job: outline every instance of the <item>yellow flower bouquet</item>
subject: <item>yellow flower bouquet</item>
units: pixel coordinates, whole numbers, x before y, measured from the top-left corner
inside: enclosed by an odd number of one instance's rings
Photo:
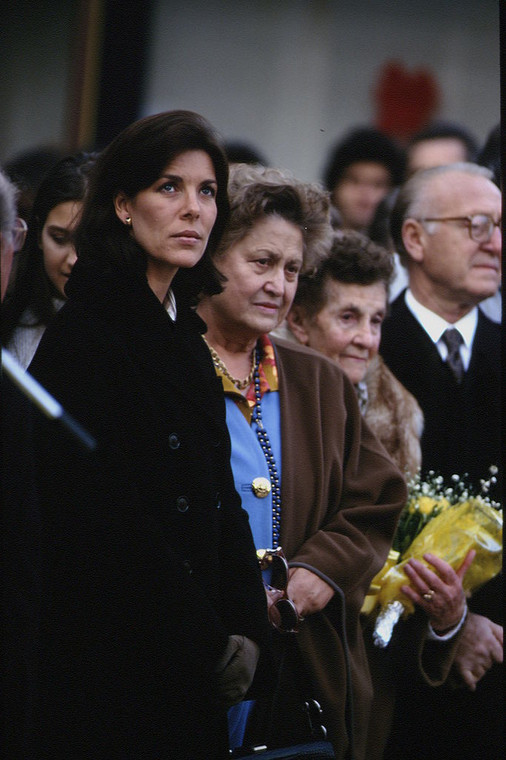
[[[424,563],[423,555],[429,552],[445,560],[455,569],[459,567],[470,549],[476,550],[476,556],[465,576],[463,583],[464,589],[470,593],[498,574],[502,565],[502,528],[503,516],[499,504],[490,500],[486,494],[495,477],[496,468],[491,468],[492,475],[489,481],[482,481],[482,495],[476,496],[471,495],[463,482],[455,475],[453,487],[443,489],[443,479],[431,473],[427,481],[422,482],[418,475],[409,485],[409,499],[401,515],[389,558],[380,572],[373,580],[362,610],[366,614],[376,613],[373,636],[376,646],[384,647],[389,643],[393,628],[401,616],[406,616],[414,611],[413,603],[401,591],[401,586],[409,584],[409,580],[403,569],[408,559],[413,557]]]

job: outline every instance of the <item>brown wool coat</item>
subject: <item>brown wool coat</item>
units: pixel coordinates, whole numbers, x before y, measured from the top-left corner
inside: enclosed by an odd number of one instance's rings
[[[308,567],[324,579],[329,578],[343,590],[346,603],[346,631],[350,655],[354,700],[355,760],[363,760],[372,693],[371,681],[360,623],[360,609],[371,580],[383,565],[391,544],[398,516],[407,496],[404,478],[361,417],[354,388],[344,374],[334,363],[310,349],[275,338],[280,393],[282,444],[282,505],[281,544],[291,565]],[[343,645],[336,629],[339,613],[338,606],[333,599],[325,610],[308,617],[302,624],[297,637],[298,646],[316,684],[317,695],[324,709],[324,719],[338,759],[344,758],[348,742],[345,725],[346,678]]]

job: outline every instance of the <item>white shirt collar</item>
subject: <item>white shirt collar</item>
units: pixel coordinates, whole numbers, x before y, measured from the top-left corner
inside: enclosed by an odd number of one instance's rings
[[[173,321],[175,322],[177,317],[177,313],[176,300],[173,292],[171,288],[168,291],[164,300],[164,303],[166,310]]]
[[[446,329],[454,327],[461,333],[465,345],[468,350],[471,350],[478,320],[478,308],[475,306],[463,317],[455,323],[449,323],[444,319],[417,301],[409,288],[406,290],[405,299],[406,305],[429,335],[435,344],[437,343]]]
[[[460,348],[461,356],[466,372],[470,363],[473,343],[478,321],[478,307],[474,307],[466,315],[456,322],[451,324],[416,300],[408,287],[405,293],[405,301],[408,308],[433,341],[443,361],[447,359],[448,351],[446,344],[440,339],[447,328],[455,328],[459,331],[464,341]]]

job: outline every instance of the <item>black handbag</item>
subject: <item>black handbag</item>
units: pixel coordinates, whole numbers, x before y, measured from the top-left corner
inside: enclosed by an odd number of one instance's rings
[[[336,760],[332,744],[326,740],[327,730],[322,724],[322,710],[320,704],[314,699],[304,697],[308,692],[307,681],[304,677],[289,692],[289,684],[292,680],[293,668],[289,666],[297,663],[296,670],[303,673],[303,666],[298,660],[294,641],[285,639],[280,641],[282,654],[279,664],[278,680],[273,699],[263,703],[259,699],[257,717],[269,746],[262,744],[255,744],[255,728],[249,730],[249,743],[232,751],[230,755],[233,759],[252,760],[256,758],[260,760],[296,760],[300,758],[319,760]],[[273,719],[273,713],[278,713],[281,701],[283,711],[287,712],[291,719],[282,719],[281,724]],[[248,731],[245,740],[248,742]]]
[[[308,733],[312,738],[312,740],[281,747],[268,748],[264,745],[249,747],[242,747],[231,752],[231,758],[246,760],[252,760],[256,758],[260,760],[297,760],[301,759],[312,760],[336,760],[332,745],[326,738],[326,729],[321,723],[321,707],[315,699],[304,702],[303,712],[308,729]]]
[[[255,744],[253,740],[244,746],[231,751],[230,758],[246,760],[336,760],[332,744],[326,740],[327,732],[321,721],[322,711],[318,701],[307,697],[312,688],[299,655],[293,638],[294,634],[283,634],[277,640],[278,655],[277,660],[277,681],[274,698],[260,720],[261,724],[269,726],[266,735],[270,746]],[[353,725],[353,702],[350,667],[345,626],[345,609],[343,590],[335,585],[336,600],[340,607],[340,616],[339,633],[342,639],[346,662],[347,699],[346,710],[346,720],[350,742],[346,756],[348,760],[354,759]],[[274,718],[279,708],[288,712],[289,719],[276,724]],[[294,684],[294,672],[302,674],[300,679]],[[283,736],[284,724],[288,724],[286,736]],[[297,738],[293,739],[294,725]]]

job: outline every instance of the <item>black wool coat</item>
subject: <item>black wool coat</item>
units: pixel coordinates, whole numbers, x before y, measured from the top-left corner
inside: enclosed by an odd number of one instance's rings
[[[1,418],[2,450],[1,473],[2,526],[1,551],[2,616],[0,661],[2,704],[2,726],[0,730],[0,744],[4,756],[10,760],[34,760],[37,756],[34,719],[37,697],[38,614],[40,585],[38,555],[40,522],[33,452],[33,423],[40,413],[7,375],[2,372],[1,389]]]
[[[205,324],[179,300],[175,325],[151,290],[145,277],[127,268],[113,272],[78,262],[67,287],[69,299],[46,331],[29,370],[98,441],[97,451],[86,455],[56,429],[50,439],[42,431],[37,440],[42,526],[42,579],[40,685],[40,743],[43,757],[116,758],[195,760],[227,757],[226,713],[216,700],[214,668],[231,634],[242,634],[262,643],[268,629],[265,600],[248,520],[233,485],[222,389],[201,336]]]
[[[489,477],[489,466],[501,464],[501,379],[500,326],[489,320],[480,310],[470,364],[461,384],[457,383],[429,336],[406,306],[403,292],[392,304],[390,313],[383,325],[380,352],[389,368],[403,385],[418,401],[424,416],[424,428],[421,441],[422,451],[422,470],[426,472],[431,469],[441,473],[448,480],[454,473],[461,476],[469,472],[470,483],[479,491],[480,479]]]

